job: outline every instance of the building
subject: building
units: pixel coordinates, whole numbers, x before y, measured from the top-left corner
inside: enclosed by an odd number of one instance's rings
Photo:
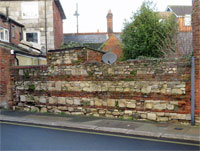
[[[3,51],[9,51],[6,53],[11,53],[14,55],[15,59],[15,61],[13,65],[35,65],[46,64],[46,57],[41,54],[41,50],[31,45],[31,43],[23,41],[23,33],[24,25],[23,25],[20,23],[9,17],[8,18],[8,14],[6,15],[0,12],[0,48],[3,54]],[[2,55],[1,55],[0,58],[1,60],[6,59],[1,57],[6,57],[6,55]]]
[[[8,16],[22,23],[25,27],[23,37],[24,40],[36,43],[44,47],[45,48],[43,53],[50,49],[55,49],[60,48],[62,42],[63,30],[62,20],[67,18],[66,17],[64,12],[59,0],[26,0],[28,1],[20,0],[1,0],[0,3],[0,11],[6,14],[6,8],[8,8]]]
[[[16,44],[19,44],[23,37],[23,31],[24,25],[23,25],[20,23],[10,18],[6,15],[0,12],[0,41]]]
[[[98,49],[100,50],[107,51],[115,53],[118,57],[119,58],[122,54],[121,42],[120,35],[122,33],[118,32],[113,32],[113,15],[111,11],[110,9],[107,15],[107,32],[99,32],[99,31],[92,33],[65,33],[64,36],[64,43],[68,43],[72,42],[79,43],[85,46],[90,47],[94,49]]]
[[[177,55],[180,56],[190,55],[192,52],[192,27],[191,20],[192,10],[192,6],[173,6],[171,5],[167,7],[166,12],[170,12],[174,14],[176,16],[178,24],[178,29],[179,31],[177,37],[177,43],[176,45],[178,49],[177,51]]]
[[[175,6],[171,5],[169,6],[168,6],[166,10],[167,12],[171,12],[174,13],[174,14],[177,18],[178,19],[179,31],[182,32],[190,32],[192,31],[191,18],[192,10],[192,6]]]

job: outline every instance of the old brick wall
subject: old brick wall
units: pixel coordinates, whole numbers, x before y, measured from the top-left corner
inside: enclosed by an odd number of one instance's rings
[[[54,43],[55,49],[57,49],[61,47],[63,36],[63,25],[61,16],[59,11],[54,1],[53,2],[53,18],[54,22],[53,20],[54,28]]]
[[[198,0],[194,0],[193,7],[192,20],[193,38],[193,53],[195,57],[195,102],[195,112],[198,117],[200,113],[200,1]],[[198,121],[200,124],[200,117]]]
[[[0,107],[7,107],[9,104],[11,107],[12,103],[12,99],[13,101],[12,94],[12,88],[13,84],[12,83],[11,70],[10,70],[12,65],[13,67],[14,63],[14,56],[10,54],[10,50],[6,49],[0,47]]]
[[[15,108],[20,110],[44,112],[50,112],[71,114],[75,115],[100,116],[129,119],[146,119],[156,121],[174,121],[189,122],[191,118],[190,115],[190,61],[185,59],[147,60],[139,60],[124,62],[119,62],[112,65],[108,65],[103,63],[92,63],[87,61],[87,53],[90,51],[78,49],[80,50],[55,51],[48,54],[48,69],[46,67],[17,67],[15,70],[15,82],[16,88],[19,92],[19,96],[15,98]]]

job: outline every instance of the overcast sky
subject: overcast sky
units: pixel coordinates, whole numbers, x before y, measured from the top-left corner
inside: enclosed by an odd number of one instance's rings
[[[141,5],[143,1],[144,0],[60,0],[61,2],[67,18],[64,22],[63,26],[64,30],[64,33],[75,33],[76,31],[76,18],[74,15],[76,8],[76,3],[78,3],[79,15],[80,13],[79,20],[79,31],[80,33],[91,32],[95,32],[99,29],[100,32],[106,32],[107,28],[107,23],[106,16],[110,8],[113,14],[113,28],[114,32],[120,32],[123,28],[123,24],[125,19],[129,20],[132,15]],[[154,4],[156,4],[158,12],[159,11],[164,11],[167,7],[167,5],[192,5],[192,0],[153,0]]]

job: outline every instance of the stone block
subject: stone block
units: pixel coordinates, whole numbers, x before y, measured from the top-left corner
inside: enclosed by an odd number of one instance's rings
[[[126,106],[128,107],[126,108],[136,108],[136,104],[135,101],[130,101],[132,102],[127,102]]]
[[[31,106],[31,112],[39,112],[39,108],[35,107],[36,106]]]
[[[58,106],[58,109],[62,111],[67,111],[69,109],[65,106]]]
[[[26,101],[26,96],[24,95],[20,95],[20,101],[22,102],[26,102],[27,100]]]
[[[166,106],[168,110],[174,110],[174,105],[170,104],[166,104],[168,105]]]
[[[146,103],[145,106],[146,109],[152,109],[153,107],[153,103]]]
[[[62,86],[62,82],[60,81],[56,81],[55,84],[55,90],[57,91],[61,91]]]
[[[166,104],[155,104],[153,107],[153,109],[158,110],[165,110],[166,108]]]
[[[144,86],[146,87],[142,87],[141,92],[144,94],[149,94],[151,92],[151,88],[153,87],[149,86]]]
[[[157,117],[158,116],[154,113],[147,113],[147,119],[156,121]]]
[[[46,113],[47,112],[47,108],[43,107],[44,108],[41,108],[40,112],[42,113]]]
[[[39,103],[43,103],[43,104],[47,103],[46,97],[41,96],[39,99]]]
[[[126,107],[126,100],[120,99],[118,102],[119,107],[122,108]]]
[[[128,115],[132,115],[134,113],[130,110],[126,110],[125,109],[124,114]]]
[[[67,104],[66,103],[66,101],[65,97],[58,97],[58,104],[63,105]]]
[[[81,102],[80,98],[74,98],[74,105],[80,105],[81,103]]]
[[[107,103],[108,107],[115,107],[115,100],[113,99],[107,99]]]
[[[141,118],[144,119],[148,118],[147,117],[147,114],[141,114]]]
[[[183,94],[181,89],[172,89],[172,94]]]
[[[102,101],[100,100],[95,100],[95,106],[102,106]]]
[[[68,107],[68,111],[73,112],[74,110],[74,108],[72,107]]]
[[[157,117],[157,121],[161,122],[165,122],[169,121],[169,118],[167,117]]]
[[[104,115],[106,113],[105,110],[99,110],[99,114],[102,115]]]
[[[119,114],[121,113],[117,110],[115,110],[111,113],[115,116],[121,115]]]
[[[52,104],[57,104],[58,100],[57,101],[57,97],[49,97],[49,104],[54,105]]]
[[[66,98],[66,103],[70,105],[73,105],[74,103],[72,99],[70,98]]]

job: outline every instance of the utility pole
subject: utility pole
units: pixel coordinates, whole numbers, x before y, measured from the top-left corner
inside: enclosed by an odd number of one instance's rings
[[[78,25],[79,27],[78,22],[78,18],[80,14],[78,12],[78,3],[76,3],[76,10],[74,14],[75,17],[76,15],[77,21],[77,32],[78,34],[79,30],[78,27],[79,29]]]
[[[46,54],[47,56],[47,50],[48,52],[47,47],[47,11],[46,13],[47,7],[46,0],[44,0],[45,4],[45,11],[44,9],[45,13],[45,42]]]

